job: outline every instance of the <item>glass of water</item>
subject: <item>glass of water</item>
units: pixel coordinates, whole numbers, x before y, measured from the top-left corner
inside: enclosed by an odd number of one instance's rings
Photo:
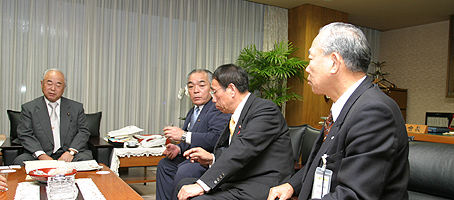
[[[78,190],[75,184],[75,179],[74,175],[65,176],[63,175],[56,175],[56,176],[48,178],[46,190],[47,194],[47,198],[50,200],[73,200],[77,198]]]

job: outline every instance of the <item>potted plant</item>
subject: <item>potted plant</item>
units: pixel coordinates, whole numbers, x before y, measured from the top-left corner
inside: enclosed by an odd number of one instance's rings
[[[273,49],[270,52],[258,51],[255,45],[250,45],[242,50],[237,61],[237,65],[245,69],[247,73],[251,76],[249,86],[249,90],[257,93],[262,98],[271,100],[275,103],[282,109],[282,107],[288,100],[302,100],[301,96],[293,92],[289,92],[290,87],[287,87],[287,79],[293,77],[302,82],[305,80],[304,75],[304,71],[308,63],[308,62],[296,57],[291,57],[291,55],[295,50],[290,42],[282,42],[278,43],[276,42]]]

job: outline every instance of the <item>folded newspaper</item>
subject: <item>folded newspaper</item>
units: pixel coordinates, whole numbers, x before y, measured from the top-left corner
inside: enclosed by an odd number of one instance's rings
[[[131,125],[120,129],[108,132],[108,136],[110,137],[114,137],[130,135],[143,131],[144,130],[133,125]]]
[[[36,169],[45,168],[53,168],[62,167],[73,168],[77,170],[78,171],[88,171],[97,170],[102,168],[102,166],[99,166],[96,160],[92,160],[73,162],[69,162],[53,160],[36,160],[32,161],[25,161],[25,169],[27,174],[31,171]]]

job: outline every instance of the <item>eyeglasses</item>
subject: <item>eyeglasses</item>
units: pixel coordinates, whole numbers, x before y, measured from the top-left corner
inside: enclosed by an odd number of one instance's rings
[[[222,89],[220,88],[217,89],[213,91],[208,92],[210,93],[213,98],[215,94],[219,89]]]

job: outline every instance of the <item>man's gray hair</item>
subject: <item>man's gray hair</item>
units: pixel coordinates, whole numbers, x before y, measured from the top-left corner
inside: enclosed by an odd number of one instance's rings
[[[52,71],[56,71],[61,73],[62,74],[63,74],[65,82],[65,86],[67,86],[67,81],[66,77],[63,72],[59,69],[55,68],[49,68],[51,69],[46,69],[43,74],[42,79],[43,80],[45,79],[45,75],[49,72]]]
[[[319,32],[322,38],[320,41],[321,47],[325,56],[335,52],[339,53],[343,58],[348,69],[354,72],[358,72],[361,71],[366,73],[368,68],[371,61],[371,49],[367,40],[363,32],[358,28],[351,24],[344,23],[340,22],[335,22],[327,25],[321,28]]]
[[[212,76],[212,72],[206,69],[196,69],[192,70],[187,76],[187,78],[188,80],[190,76],[194,73],[198,73],[205,72],[208,76],[208,80],[211,86]]]

